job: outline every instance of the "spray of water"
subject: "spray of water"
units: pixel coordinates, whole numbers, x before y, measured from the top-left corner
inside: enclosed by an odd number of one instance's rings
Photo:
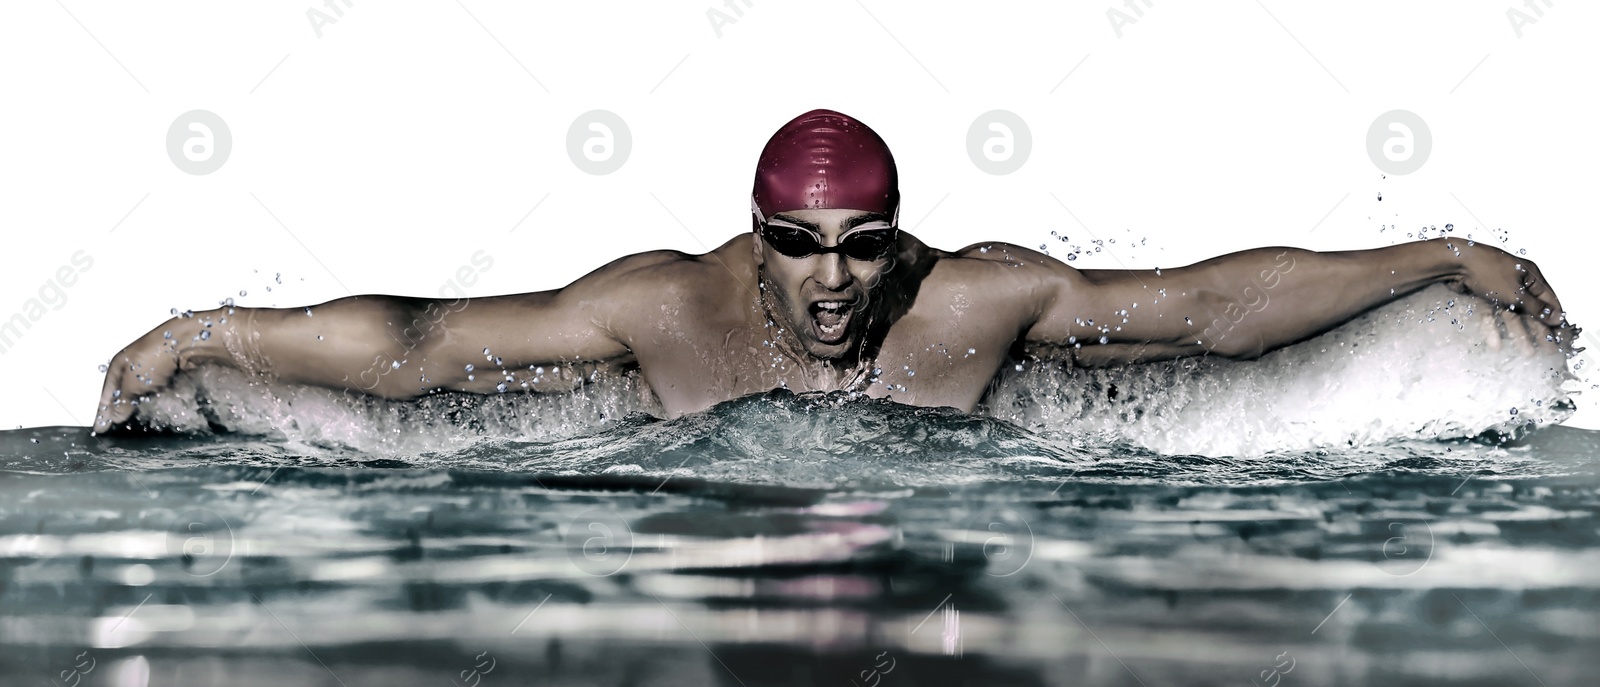
[[[1566,356],[1551,345],[1531,353],[1510,340],[1492,347],[1488,340],[1499,336],[1487,306],[1436,287],[1366,314],[1332,332],[1251,361],[1196,359],[1092,370],[1043,361],[1005,370],[977,410],[990,424],[1022,430],[1037,441],[1033,456],[1119,445],[1163,454],[1248,457],[1280,452],[1369,446],[1397,440],[1433,440],[1516,434],[1569,417],[1574,407]],[[648,386],[633,372],[594,379],[569,394],[438,395],[413,402],[393,402],[302,386],[265,386],[229,369],[207,368],[180,378],[172,389],[142,406],[141,414],[152,426],[184,432],[224,431],[267,436],[310,448],[339,448],[378,453],[461,451],[487,439],[535,443],[565,442],[570,454],[595,459],[652,443],[663,453],[712,437],[735,442],[742,436],[783,444],[827,453],[830,443],[844,436],[858,453],[873,442],[857,425],[886,415],[864,399],[832,409],[764,407],[760,418],[732,406],[658,425],[650,420],[663,414]]]

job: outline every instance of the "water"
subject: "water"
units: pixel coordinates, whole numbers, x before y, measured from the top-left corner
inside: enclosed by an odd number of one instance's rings
[[[150,437],[90,437],[84,427],[0,431],[0,674],[5,684],[648,685],[1174,685],[1592,685],[1600,659],[1600,432],[1554,426],[1590,386],[1565,374],[1564,358],[1487,350],[1422,297],[1257,362],[1160,365],[1092,372],[1043,365],[1002,378],[979,415],[783,390],[731,401],[699,414],[660,421],[636,378],[601,379],[565,397],[438,397],[416,405],[345,401],[320,389],[264,389],[223,370],[194,375],[152,410],[157,422],[185,433]]]

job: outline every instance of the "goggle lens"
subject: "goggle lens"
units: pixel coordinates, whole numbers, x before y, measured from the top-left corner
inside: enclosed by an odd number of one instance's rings
[[[763,238],[780,254],[793,258],[801,258],[820,253],[840,253],[851,259],[865,261],[883,259],[894,247],[896,229],[858,231],[848,235],[837,245],[832,247],[822,246],[815,235],[801,229],[763,224],[762,229]]]

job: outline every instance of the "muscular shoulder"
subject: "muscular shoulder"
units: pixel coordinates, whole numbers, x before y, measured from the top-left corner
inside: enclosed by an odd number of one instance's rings
[[[1040,252],[1010,243],[997,241],[988,241],[969,245],[950,254],[958,258],[1005,263],[1050,263],[1061,264],[1060,262]]]
[[[670,250],[649,251],[622,257],[598,269],[569,288],[574,296],[607,301],[603,308],[620,329],[631,319],[650,320],[666,310],[686,316],[711,316],[729,309],[740,294],[754,291],[755,277],[748,250],[740,252],[735,245],[736,239],[713,251],[699,255]]]
[[[1041,252],[1005,242],[992,241],[973,244],[952,253],[943,261],[965,272],[981,273],[988,280],[1009,289],[1033,289],[1049,286],[1053,288],[1063,278],[1072,278],[1078,272],[1061,261]]]
[[[737,255],[726,255],[731,252],[725,246],[709,253],[697,255],[674,250],[653,250],[629,255],[613,260],[582,278],[581,282],[603,283],[610,289],[620,288],[645,292],[689,286],[703,286],[708,281],[726,280],[734,278]]]
[[[998,318],[1014,320],[1014,324],[1025,326],[1036,319],[1054,297],[1064,276],[1076,271],[1044,253],[998,241],[978,243],[942,255],[931,272],[918,299],[932,305],[968,303]]]

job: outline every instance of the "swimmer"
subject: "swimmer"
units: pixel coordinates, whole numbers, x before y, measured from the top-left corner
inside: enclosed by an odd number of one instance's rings
[[[699,256],[664,249],[622,257],[557,290],[480,298],[446,300],[380,295],[351,296],[312,306],[280,309],[229,307],[172,318],[118,352],[109,365],[95,417],[98,432],[126,426],[140,399],[165,388],[177,372],[208,364],[236,367],[274,382],[307,384],[391,399],[411,399],[443,391],[507,393],[570,387],[594,372],[636,368],[671,418],[734,398],[781,387],[796,391],[846,390],[905,403],[973,410],[997,372],[1028,359],[1061,358],[1083,366],[1105,366],[1205,355],[1244,360],[1319,335],[1373,308],[1440,282],[1493,304],[1500,322],[1526,346],[1573,340],[1556,295],[1535,264],[1489,246],[1446,237],[1368,250],[1323,253],[1280,247],[1245,250],[1184,267],[1152,270],[1079,270],[1035,250],[999,242],[980,242],[952,252],[930,247],[902,229],[896,162],[879,134],[850,116],[820,108],[789,121],[767,141],[757,164],[751,202],[751,230]]]

